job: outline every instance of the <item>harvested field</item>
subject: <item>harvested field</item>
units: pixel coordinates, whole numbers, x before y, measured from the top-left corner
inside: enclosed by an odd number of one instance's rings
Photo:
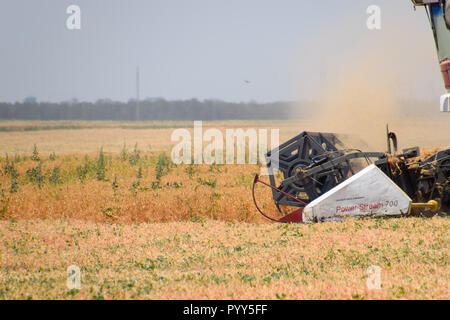
[[[0,154],[30,154],[33,150],[33,144],[37,144],[42,154],[47,155],[54,151],[58,154],[95,153],[102,147],[105,152],[120,153],[125,142],[131,148],[136,142],[142,151],[165,151],[169,152],[174,143],[170,141],[171,134],[175,128],[186,128],[192,131],[193,122],[168,121],[150,122],[130,122],[96,121],[89,122],[83,121],[0,121]],[[386,151],[386,121],[382,118],[378,117],[371,120],[369,124],[363,128],[345,127],[345,122],[324,122],[320,119],[312,121],[308,120],[268,121],[245,121],[239,120],[203,122],[204,129],[213,127],[222,131],[228,128],[249,128],[280,129],[280,143],[304,131],[334,132],[346,135],[345,142],[350,146],[361,148],[365,150]],[[449,116],[445,114],[439,117],[430,117],[429,119],[409,117],[404,119],[388,120],[390,129],[398,134],[399,141],[399,148],[418,146],[425,148],[435,148],[449,145],[448,130]]]
[[[431,219],[409,218],[383,220],[347,221],[343,223],[327,223],[312,225],[257,224],[217,221],[200,219],[196,222],[123,224],[95,223],[73,220],[13,220],[0,222],[0,277],[0,299],[275,299],[449,299],[449,219],[436,217]],[[81,268],[81,288],[69,290],[66,286],[67,269],[72,264]],[[368,275],[367,268],[373,265],[381,267],[381,289],[369,290],[366,285]]]

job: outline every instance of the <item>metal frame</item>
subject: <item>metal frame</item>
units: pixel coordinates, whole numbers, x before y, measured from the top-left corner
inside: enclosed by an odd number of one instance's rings
[[[343,149],[345,147],[335,134],[329,133],[307,132],[303,132],[284,143],[277,148],[267,153],[266,158],[269,175],[270,184],[272,188],[272,195],[277,209],[281,212],[280,206],[284,206],[303,207],[321,195],[325,193],[355,173],[356,168],[353,167],[349,160],[360,158],[368,159],[375,158],[379,159],[386,156],[384,153],[374,152],[365,152]],[[281,183],[277,188],[272,162],[277,160],[278,168],[284,177]],[[296,201],[290,197],[286,196],[286,193],[302,201]],[[337,147],[343,147],[339,150]]]
[[[301,222],[301,210],[309,203],[347,179],[359,169],[350,161],[356,159],[366,159],[368,165],[374,159],[374,164],[378,167],[412,199],[421,202],[436,200],[442,205],[450,207],[450,148],[436,153],[423,161],[415,162],[408,160],[420,156],[420,151],[418,147],[405,149],[400,155],[396,151],[397,139],[395,133],[387,131],[388,150],[389,148],[391,139],[394,145],[394,154],[381,152],[364,152],[353,149],[347,149],[334,133],[303,132],[266,154],[266,158],[269,175],[270,184],[263,182],[256,176],[252,186],[253,199],[258,211],[268,219],[280,222]],[[292,213],[280,219],[274,219],[262,212],[256,201],[254,192],[256,183],[261,183],[271,188],[274,202],[279,212],[283,212],[279,206],[287,206],[300,208]],[[276,184],[274,168],[275,161],[283,177],[279,187]]]

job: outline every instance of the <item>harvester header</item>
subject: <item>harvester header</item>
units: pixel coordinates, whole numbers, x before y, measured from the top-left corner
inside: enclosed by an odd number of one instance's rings
[[[266,158],[269,175],[269,184],[256,176],[252,186],[253,197],[257,210],[269,220],[281,222],[308,222],[337,221],[349,216],[358,217],[402,216],[421,213],[429,214],[441,210],[449,211],[450,207],[450,148],[441,150],[425,158],[420,158],[420,148],[414,147],[398,152],[396,135],[388,130],[387,141],[389,152],[364,152],[360,150],[347,148],[335,133],[303,132],[266,154]],[[275,205],[282,217],[273,217],[262,211],[256,198],[255,187],[259,182],[272,189],[272,196]],[[277,182],[273,167],[279,167],[282,178],[281,182]],[[290,213],[286,215],[286,208],[294,208]],[[277,166],[272,162],[279,158]]]

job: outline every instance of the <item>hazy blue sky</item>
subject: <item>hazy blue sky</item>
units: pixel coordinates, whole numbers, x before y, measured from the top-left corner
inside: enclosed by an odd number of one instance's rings
[[[398,72],[406,76],[396,89],[400,96],[436,99],[443,90],[432,36],[423,7],[414,12],[411,0],[323,0],[125,0],[28,0],[2,0],[0,7],[0,101],[21,101],[25,96],[34,95],[41,101],[60,101],[75,97],[82,101],[108,98],[125,101],[135,96],[135,69],[139,64],[141,72],[141,97],[163,97],[168,99],[213,98],[235,101],[261,101],[315,99],[326,92],[329,85],[345,78],[346,62],[363,59],[370,52],[367,64],[377,64],[389,77],[394,65],[399,67]],[[366,26],[366,8],[371,4],[380,5],[382,12],[382,30],[370,32]],[[71,3],[81,6],[81,30],[70,31],[66,27],[66,9]]]

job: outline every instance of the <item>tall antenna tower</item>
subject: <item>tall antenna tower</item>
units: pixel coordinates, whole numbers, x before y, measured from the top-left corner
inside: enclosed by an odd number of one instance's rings
[[[140,119],[140,78],[139,65],[136,69],[136,121],[139,121]]]

